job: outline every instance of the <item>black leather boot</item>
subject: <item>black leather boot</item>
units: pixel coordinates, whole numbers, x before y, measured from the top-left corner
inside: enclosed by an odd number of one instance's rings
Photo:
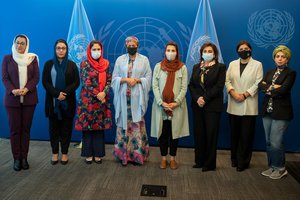
[[[13,170],[14,169],[16,171],[20,171],[21,169],[21,160],[14,160]]]
[[[29,164],[27,160],[28,159],[23,159],[21,165],[23,170],[24,169],[25,170],[29,169]]]

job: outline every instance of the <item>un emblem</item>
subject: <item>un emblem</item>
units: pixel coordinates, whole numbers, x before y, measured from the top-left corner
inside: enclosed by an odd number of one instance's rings
[[[69,55],[70,59],[74,61],[77,65],[78,67],[80,64],[80,62],[86,59],[86,49],[89,43],[89,42],[85,35],[81,34],[78,34],[73,37],[72,38],[69,44]]]
[[[208,35],[204,35],[200,37],[193,43],[193,44],[191,48],[190,56],[193,61],[193,63],[198,63],[200,60],[200,48],[205,42],[209,42],[210,41],[210,37]]]
[[[177,22],[181,30],[181,34],[178,34],[178,28],[174,28],[169,24],[161,20],[155,18],[147,17],[140,17],[131,19],[123,23],[112,21],[106,25],[100,28],[98,35],[98,39],[104,43],[107,50],[108,59],[113,62],[117,59],[117,57],[125,53],[126,51],[124,41],[126,37],[132,35],[136,36],[139,40],[140,45],[138,52],[150,58],[150,62],[152,66],[163,59],[165,46],[168,41],[173,41],[177,42],[182,59],[183,55],[183,41],[189,40],[191,31],[189,27],[185,27],[181,22]],[[116,24],[116,27],[113,27],[113,24]],[[187,46],[189,44],[186,42]]]
[[[282,12],[275,9],[267,9],[260,12],[257,11],[250,16],[248,23],[248,33],[250,37],[256,45],[260,47],[267,48],[270,46],[274,47],[280,44],[286,44],[292,39],[295,29],[295,25],[293,17],[288,12],[284,11]]]

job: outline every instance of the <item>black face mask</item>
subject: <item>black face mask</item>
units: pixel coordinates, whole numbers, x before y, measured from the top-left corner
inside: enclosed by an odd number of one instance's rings
[[[133,55],[135,55],[137,51],[137,47],[127,47],[127,50],[128,54]]]
[[[251,52],[249,49],[248,51],[244,50],[239,52],[238,53],[239,57],[242,59],[246,59],[250,57],[251,56]]]

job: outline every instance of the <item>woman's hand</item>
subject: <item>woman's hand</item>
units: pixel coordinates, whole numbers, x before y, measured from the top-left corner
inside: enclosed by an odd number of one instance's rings
[[[244,95],[239,93],[235,92],[235,90],[231,89],[233,90],[230,90],[229,94],[230,92],[230,94],[236,101],[241,102],[245,100],[245,99]]]
[[[13,89],[12,92],[14,96],[20,96],[20,89]]]
[[[163,101],[162,106],[164,109],[165,110],[170,111],[174,111],[172,110],[178,106],[176,102],[169,103],[169,104],[165,102],[164,103]]]
[[[198,106],[202,108],[203,106],[204,108],[204,106],[206,102],[205,102],[203,97],[202,96],[198,98],[197,102]]]
[[[106,95],[105,92],[99,92],[97,95],[97,99],[103,103],[103,100],[105,103],[105,99]]]
[[[66,99],[66,96],[67,94],[63,92],[60,92],[60,93],[57,99],[60,101],[62,101]]]
[[[128,81],[127,82],[130,87],[132,87],[136,85],[137,84],[137,80],[133,78],[128,78]]]

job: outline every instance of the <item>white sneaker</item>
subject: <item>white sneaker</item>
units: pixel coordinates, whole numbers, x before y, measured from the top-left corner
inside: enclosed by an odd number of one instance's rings
[[[261,171],[261,175],[268,177],[270,177],[270,176],[274,171],[274,169],[272,168],[270,168],[266,170],[262,172]]]
[[[271,175],[269,177],[272,179],[280,179],[288,174],[287,170],[283,169],[285,170],[281,170],[275,169]]]

